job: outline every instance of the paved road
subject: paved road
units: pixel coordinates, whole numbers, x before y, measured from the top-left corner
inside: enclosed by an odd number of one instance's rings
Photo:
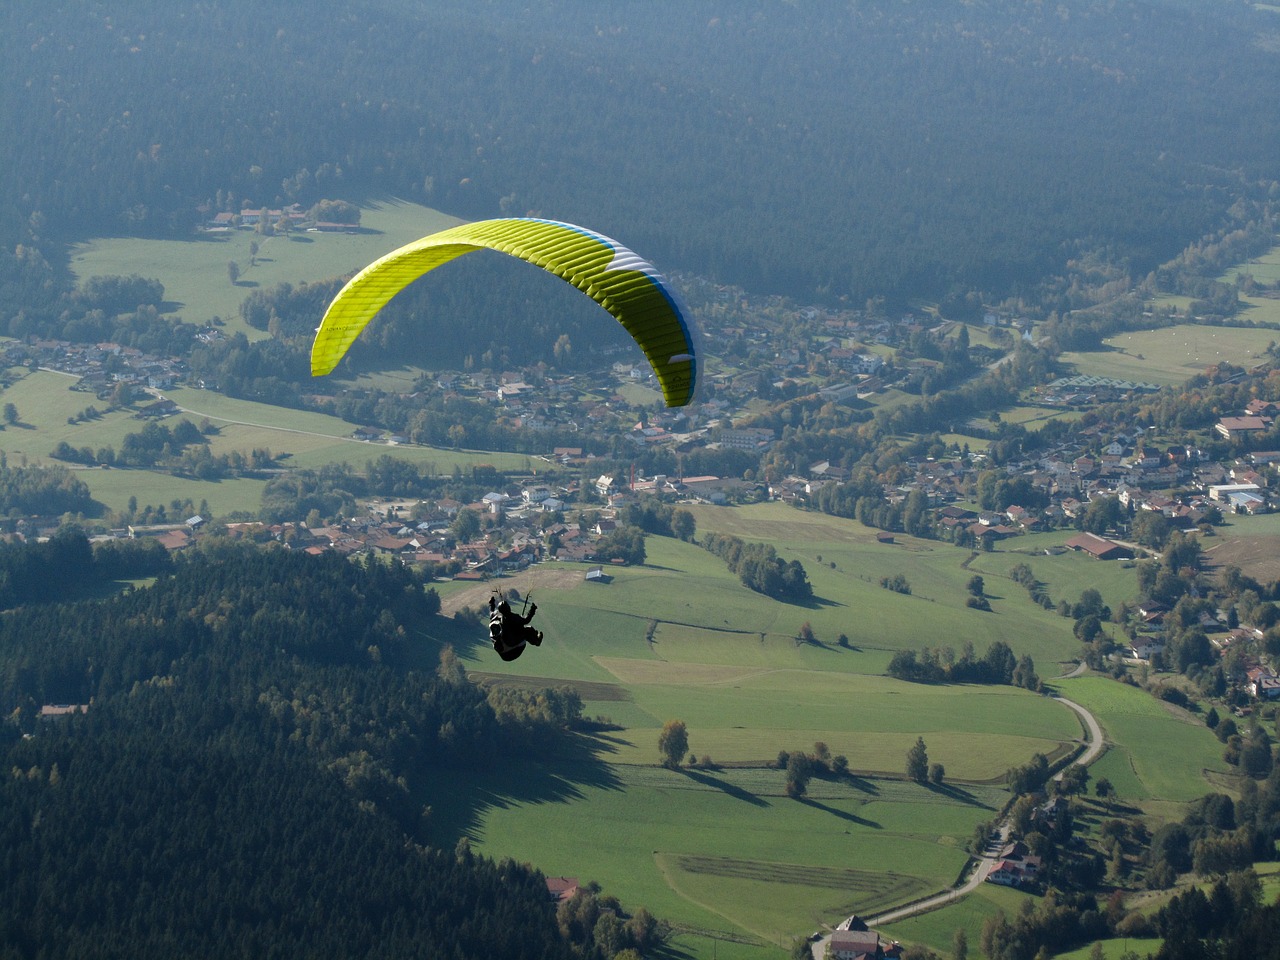
[[[1067,706],[1077,713],[1085,725],[1087,732],[1087,745],[1085,751],[1076,759],[1075,763],[1087,767],[1099,757],[1105,748],[1105,742],[1101,728],[1094,716],[1083,706],[1060,696],[1054,696],[1053,699]],[[1054,779],[1061,779],[1061,771]]]
[[[998,861],[997,854],[1006,841],[1009,829],[1008,820],[1000,822],[995,834],[965,880],[958,886],[917,902],[889,911],[866,920],[868,926],[874,929],[947,904],[967,895],[983,883]],[[1086,748],[1074,763],[1087,766],[1097,759],[1105,748],[1103,733],[1095,717],[1084,706],[1059,696],[1053,696],[1054,700],[1073,710],[1080,718],[1085,727]],[[826,947],[831,936],[827,935],[812,944],[813,960],[824,960]],[[1054,779],[1062,779],[1060,771]]]

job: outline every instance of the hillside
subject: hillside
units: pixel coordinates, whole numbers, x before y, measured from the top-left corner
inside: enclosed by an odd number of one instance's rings
[[[5,9],[4,128],[24,131],[0,145],[5,199],[0,225],[8,241],[124,233],[184,236],[206,210],[391,192],[466,218],[530,212],[589,224],[647,250],[669,270],[695,272],[760,291],[852,297],[944,294],[954,287],[1013,292],[1062,270],[1068,258],[1093,250],[1142,274],[1224,220],[1231,202],[1276,180],[1278,120],[1269,96],[1280,77],[1275,14],[1248,4],[1084,3],[1065,8],[998,1],[952,9],[877,1],[845,7],[715,1],[676,9],[627,2],[604,11],[584,0],[533,4],[322,0],[300,17],[294,4],[233,2],[166,8],[17,0]]]

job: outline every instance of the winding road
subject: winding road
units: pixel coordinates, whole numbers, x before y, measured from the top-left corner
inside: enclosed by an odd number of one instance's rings
[[[1008,836],[1009,824],[1006,818],[1000,823],[982,856],[976,859],[965,880],[957,886],[927,898],[866,919],[867,925],[874,929],[951,903],[973,891],[981,885],[998,862],[998,855]],[[1073,763],[1087,767],[1100,756],[1106,747],[1101,728],[1096,719],[1084,706],[1055,694],[1052,699],[1075,711],[1083,725],[1085,749]],[[826,935],[812,944],[813,960],[824,960],[830,935]],[[1073,676],[1083,671],[1079,668],[1066,676]],[[1053,779],[1060,780],[1063,775],[1061,770]]]

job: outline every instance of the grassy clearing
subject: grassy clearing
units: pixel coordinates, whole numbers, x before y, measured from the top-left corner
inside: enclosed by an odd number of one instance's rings
[[[1037,900],[1030,895],[1012,889],[985,883],[971,894],[944,907],[879,928],[881,935],[907,943],[917,943],[926,945],[945,956],[950,956],[953,938],[957,929],[964,929],[968,940],[970,956],[981,956],[981,933],[984,920],[1002,910],[1009,917],[1017,916],[1024,902]]]
[[[1099,352],[1068,352],[1061,354],[1063,363],[1073,365],[1079,373],[1160,384],[1180,384],[1212,365],[1225,361],[1246,366],[1256,363],[1263,356],[1269,343],[1277,338],[1275,330],[1206,326],[1183,324],[1162,329],[1123,334],[1106,341],[1106,350]]]
[[[1273,513],[1253,517],[1245,516],[1231,516],[1225,526],[1217,529],[1217,536],[1205,541],[1204,555],[1209,563],[1220,569],[1230,566],[1237,566],[1245,573],[1264,583],[1280,579],[1280,514]]]
[[[524,455],[447,450],[412,446],[394,446],[350,440],[351,425],[333,416],[235,399],[207,391],[177,388],[166,394],[183,408],[193,412],[182,415],[196,423],[208,418],[220,431],[209,439],[214,455],[264,448],[284,457],[288,466],[317,468],[325,463],[344,462],[359,470],[385,454],[410,461],[443,475],[458,467],[487,462],[501,469],[526,470],[530,461]],[[75,390],[76,378],[49,371],[27,373],[0,394],[0,399],[16,405],[21,422],[0,432],[0,446],[13,461],[52,462],[48,454],[61,442],[96,451],[107,445],[119,451],[126,435],[141,430],[145,424],[127,410],[117,410],[96,419],[73,424],[68,422],[88,407],[106,408],[93,394]],[[122,512],[133,495],[140,505],[169,504],[172,500],[191,498],[195,505],[206,500],[213,515],[259,510],[264,480],[196,481],[154,471],[79,469],[76,474],[88,485],[96,501]]]
[[[970,553],[945,543],[897,535],[893,544],[877,543],[874,530],[855,522],[770,503],[729,510],[712,507],[693,508],[700,531],[715,531],[773,544],[785,559],[799,558],[809,575],[817,601],[812,607],[798,607],[764,620],[752,618],[757,630],[794,637],[801,623],[808,620],[818,639],[829,645],[843,632],[855,647],[868,652],[950,644],[958,649],[967,639],[981,652],[996,640],[1004,640],[1017,654],[1030,653],[1045,676],[1054,674],[1053,664],[1073,659],[1079,649],[1069,622],[1045,611],[1031,601],[1024,589],[1009,581],[990,584],[993,612],[986,613],[966,608],[967,584],[973,573],[1029,560],[1022,550],[1039,550],[1070,537],[1068,530],[1039,540],[1018,537],[1003,543],[999,551],[970,561]],[[1034,561],[1033,570],[1049,585],[1052,596],[1080,597],[1076,583],[1113,583],[1118,568],[1087,567],[1076,554]],[[907,576],[913,591],[909,597],[879,587],[881,576],[900,572]],[[1123,587],[1111,586],[1109,592],[1120,593]],[[730,618],[725,627],[741,626]]]
[[[1020,404],[1007,411],[1001,411],[1001,418],[1003,422],[1022,425],[1030,430],[1034,431],[1052,421],[1062,421],[1073,422],[1080,419],[1083,415],[1083,411],[1073,411],[1027,404]]]
[[[1010,688],[912,686],[881,675],[893,646],[991,641],[991,625],[1016,618],[1012,612],[985,618],[961,616],[967,552],[912,541],[895,555],[913,563],[912,582],[929,583],[935,600],[897,597],[863,580],[875,570],[874,533],[858,524],[768,505],[701,512],[723,529],[775,542],[785,557],[794,547],[814,579],[821,602],[801,608],[767,599],[744,588],[722,562],[699,547],[660,537],[647,540],[648,565],[618,569],[610,585],[587,584],[575,573],[585,567],[546,565],[561,576],[504,581],[535,592],[548,642],[512,665],[493,662],[479,636],[434,624],[435,642],[451,640],[465,659],[485,671],[485,682],[571,682],[584,697],[588,714],[606,714],[620,727],[594,739],[596,764],[533,765],[470,777],[446,799],[430,798],[442,838],[465,833],[488,854],[533,861],[549,873],[597,880],[628,901],[689,927],[736,931],[765,943],[785,944],[821,923],[854,911],[866,913],[952,884],[967,859],[962,844],[1008,797],[1002,787],[972,781],[997,781],[1007,768],[1037,752],[1053,753],[1081,736],[1078,721],[1067,709],[1047,698]],[[893,779],[812,780],[806,801],[785,798],[785,773],[765,765],[779,750],[812,750],[816,740],[845,756],[853,769],[886,771]],[[997,602],[1016,614],[1037,652],[1065,656],[1076,645],[1062,619],[1012,594]],[[691,750],[721,764],[755,764],[675,773],[656,767],[658,730],[672,717],[688,724]],[[899,779],[910,744],[924,736],[932,761],[944,763],[952,785],[933,791]],[[727,955],[725,942],[680,941],[698,956]],[[904,601],[911,612],[895,633],[884,609]],[[797,644],[799,624],[810,620],[822,643]],[[475,588],[441,584],[452,604]],[[842,629],[850,635],[851,649],[833,641]],[[1027,647],[1022,637],[1007,634],[1015,649]]]
[[[71,267],[78,281],[101,275],[136,275],[161,280],[174,318],[202,325],[216,316],[224,320],[226,332],[243,332],[253,340],[267,335],[246,326],[240,318],[240,304],[254,288],[268,288],[283,282],[298,284],[347,275],[400,245],[461,222],[430,208],[389,199],[363,207],[360,234],[302,233],[266,238],[249,231],[236,231],[225,236],[184,241],[102,238],[78,245],[72,250]],[[228,261],[235,261],[240,269],[239,281],[233,286],[228,275]],[[250,243],[256,241],[260,247],[255,264],[250,263]]]
[[[628,902],[640,902],[675,922],[723,928],[729,924],[772,943],[788,943],[798,932],[844,912],[873,910],[951,882],[966,860],[960,844],[990,811],[984,803],[960,803],[911,784],[896,785],[901,795],[884,804],[853,786],[826,785],[821,797],[799,802],[784,797],[782,771],[671,772],[657,768],[613,767],[614,778],[602,783],[562,785],[563,801],[504,800],[489,807],[470,838],[486,852],[538,863],[545,872],[597,879]],[[769,874],[788,876],[794,883],[768,882]],[[892,820],[884,814],[892,808],[902,812]]]
[[[1222,756],[1222,746],[1210,730],[1192,715],[1156,700],[1144,691],[1102,677],[1084,676],[1060,682],[1061,694],[1084,705],[1098,718],[1108,740],[1120,744],[1133,773],[1131,777],[1125,774],[1122,758],[1104,759],[1095,776],[1118,774],[1113,782],[1119,799],[1139,802],[1162,801],[1176,804],[1188,802],[1217,789],[1212,778],[1231,773]]]
[[[1107,960],[1118,960],[1129,951],[1140,957],[1155,956],[1163,944],[1163,938],[1156,938],[1114,938],[1098,941],[1102,948],[1102,956]],[[1073,950],[1055,955],[1056,960],[1091,960],[1093,953],[1093,943]]]

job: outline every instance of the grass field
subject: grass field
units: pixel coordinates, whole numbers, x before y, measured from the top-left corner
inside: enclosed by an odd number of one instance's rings
[[[971,641],[981,650],[997,635],[1053,664],[1075,652],[1068,622],[1011,591],[996,600],[999,614],[965,617],[966,551],[911,540],[889,553],[859,524],[771,505],[697,510],[700,531],[715,528],[773,542],[784,557],[800,556],[821,600],[800,608],[770,600],[745,589],[720,561],[697,545],[649,537],[647,565],[617,569],[608,585],[586,584],[579,565],[549,565],[509,580],[524,592],[532,586],[548,642],[514,664],[495,663],[476,639],[435,624],[435,642],[452,640],[467,663],[484,670],[485,683],[569,683],[583,696],[587,714],[608,716],[617,726],[592,741],[589,762],[521,764],[454,785],[448,797],[429,798],[442,840],[464,832],[483,853],[536,862],[545,872],[596,880],[626,903],[640,903],[682,927],[733,932],[759,946],[682,937],[677,947],[698,956],[779,956],[792,939],[850,912],[873,912],[951,885],[967,860],[963,847],[977,822],[990,820],[1008,796],[996,782],[1006,769],[1038,752],[1055,753],[1082,736],[1076,716],[1049,698],[1010,688],[912,685],[881,676],[893,648]],[[764,766],[782,750],[810,750],[819,739],[861,774],[847,781],[814,780],[804,801],[786,798],[784,772]],[[692,753],[728,766],[673,772],[657,767],[660,726],[675,717],[687,723]],[[906,752],[917,736],[925,737],[931,761],[944,763],[950,784],[938,790],[900,780]],[[900,558],[926,597],[902,597],[867,582],[888,556]],[[475,587],[440,585],[450,604],[473,597]],[[799,645],[794,636],[810,620],[821,643]],[[1067,579],[1076,584],[1102,574],[1083,565]],[[850,637],[850,649],[834,643],[841,630]],[[435,644],[422,646],[424,664]]]
[[[1091,772],[1095,780],[1104,776],[1111,780],[1119,800],[1163,810],[1160,806],[1190,801],[1218,789],[1214,779],[1229,774],[1229,767],[1222,758],[1223,747],[1202,721],[1185,711],[1161,702],[1141,690],[1100,677],[1086,676],[1062,681],[1057,685],[1063,695],[1080,703],[1095,714],[1111,747]]]
[[[1214,364],[1226,361],[1245,366],[1258,362],[1270,342],[1277,339],[1276,330],[1205,326],[1184,324],[1163,329],[1123,334],[1106,340],[1106,349],[1099,352],[1063,352],[1061,360],[1083,374],[1159,384],[1179,384]]]
[[[266,447],[290,466],[317,468],[327,463],[344,462],[361,471],[367,462],[388,454],[424,466],[433,473],[448,474],[455,464],[489,463],[506,470],[527,470],[530,461],[524,455],[459,451],[413,446],[394,446],[351,440],[351,425],[335,417],[230,398],[211,392],[176,387],[165,395],[191,412],[186,417],[197,424],[207,417],[220,431],[209,440],[214,455]],[[93,394],[72,390],[77,378],[44,370],[26,374],[0,393],[0,400],[15,403],[21,422],[0,432],[0,446],[13,461],[50,462],[49,453],[63,440],[77,449],[87,446],[96,451],[107,445],[119,451],[126,435],[141,430],[145,425],[127,410],[114,411],[94,420],[72,424],[67,422],[89,406],[106,407]],[[95,500],[121,512],[134,495],[140,505],[159,505],[189,498],[197,505],[206,500],[213,516],[260,509],[264,481],[248,479],[205,481],[175,477],[159,471],[77,469],[77,475],[90,489]]]
[[[100,238],[72,248],[71,267],[78,281],[101,275],[135,275],[157,279],[164,285],[166,301],[176,319],[203,325],[216,316],[224,320],[226,332],[243,332],[253,340],[267,335],[246,326],[240,316],[240,304],[252,290],[287,282],[294,284],[323,280],[350,274],[396,247],[460,222],[433,209],[401,201],[389,200],[370,204],[362,210],[362,229],[358,234],[300,233],[266,238],[249,231],[181,242],[127,238]],[[238,284],[229,282],[228,261],[235,261],[240,269]],[[250,263],[249,243],[257,241],[260,248],[254,265]]]
[[[1206,562],[1218,569],[1236,565],[1245,573],[1264,583],[1280,579],[1280,514],[1272,513],[1255,516],[1230,516],[1226,525],[1217,529],[1217,536],[1204,542],[1204,555]]]
[[[699,536],[712,529],[773,544],[783,558],[803,561],[817,598],[805,607],[775,602],[746,590],[718,559],[696,545],[651,536],[645,566],[619,568],[609,585],[585,584],[581,566],[556,565],[536,583],[525,573],[510,582],[535,592],[549,642],[514,664],[495,664],[475,639],[453,637],[466,661],[485,670],[485,682],[568,683],[577,688],[589,715],[607,715],[617,727],[596,737],[587,762],[492,771],[433,805],[436,826],[445,837],[465,833],[485,854],[531,860],[547,872],[597,880],[628,903],[641,903],[685,928],[728,931],[757,945],[683,937],[677,947],[697,956],[778,956],[790,939],[851,912],[869,913],[951,885],[965,861],[963,845],[976,822],[989,820],[1008,795],[996,784],[1004,770],[1038,751],[1054,754],[1082,737],[1078,719],[1058,702],[1011,688],[912,685],[882,676],[890,654],[904,647],[972,642],[979,651],[998,637],[1035,657],[1042,675],[1051,679],[1078,649],[1068,620],[1035,604],[1006,576],[1014,563],[1027,562],[1053,595],[1073,600],[1092,586],[1112,604],[1136,595],[1135,568],[1070,554],[1044,555],[1071,531],[1010,539],[988,554],[907,538],[886,546],[859,524],[770,503],[734,508],[695,507]],[[1219,787],[1227,770],[1217,740],[1196,718],[1104,677],[1082,677],[1053,684],[1097,713],[1111,747],[1092,772],[1112,780],[1120,799],[1160,817],[1179,815],[1181,804]],[[986,886],[958,903],[885,929],[884,933],[946,951],[957,925],[977,944],[983,919],[999,909],[1015,913],[1023,895]],[[811,750],[820,739],[859,775],[845,782],[814,780],[804,802],[785,797],[783,772],[764,765],[780,751]],[[719,767],[673,772],[656,767],[658,731],[673,717],[686,722],[692,754],[710,757]],[[937,792],[900,780],[906,750],[918,735],[925,739],[931,761],[944,763],[950,786]],[[983,574],[995,613],[982,616],[964,608],[965,585],[974,572]],[[878,587],[878,575],[905,572],[917,594],[906,598]],[[794,637],[807,620],[820,642],[801,645]],[[440,585],[445,596],[471,596],[472,587]]]
[[[1016,916],[1025,902],[1039,902],[1030,895],[1017,890],[984,883],[973,893],[942,908],[879,928],[882,936],[900,940],[905,943],[923,943],[945,956],[950,956],[952,940],[957,929],[965,929],[970,957],[982,957],[980,945],[982,926],[987,918],[1001,911],[1011,917]]]
[[[671,772],[660,768],[615,766],[603,782],[561,783],[550,800],[505,781],[509,778],[531,779],[514,769],[475,786],[491,801],[469,832],[473,843],[485,852],[535,862],[548,874],[597,880],[628,903],[643,903],[657,914],[682,924],[748,933],[769,944],[789,943],[792,937],[849,912],[870,912],[917,896],[953,881],[967,859],[960,846],[978,821],[989,817],[1002,792],[972,790],[967,804],[912,784],[874,784],[875,794],[851,785],[822,784],[807,801],[785,798],[782,771]],[[450,810],[437,804],[433,816],[448,817]]]

